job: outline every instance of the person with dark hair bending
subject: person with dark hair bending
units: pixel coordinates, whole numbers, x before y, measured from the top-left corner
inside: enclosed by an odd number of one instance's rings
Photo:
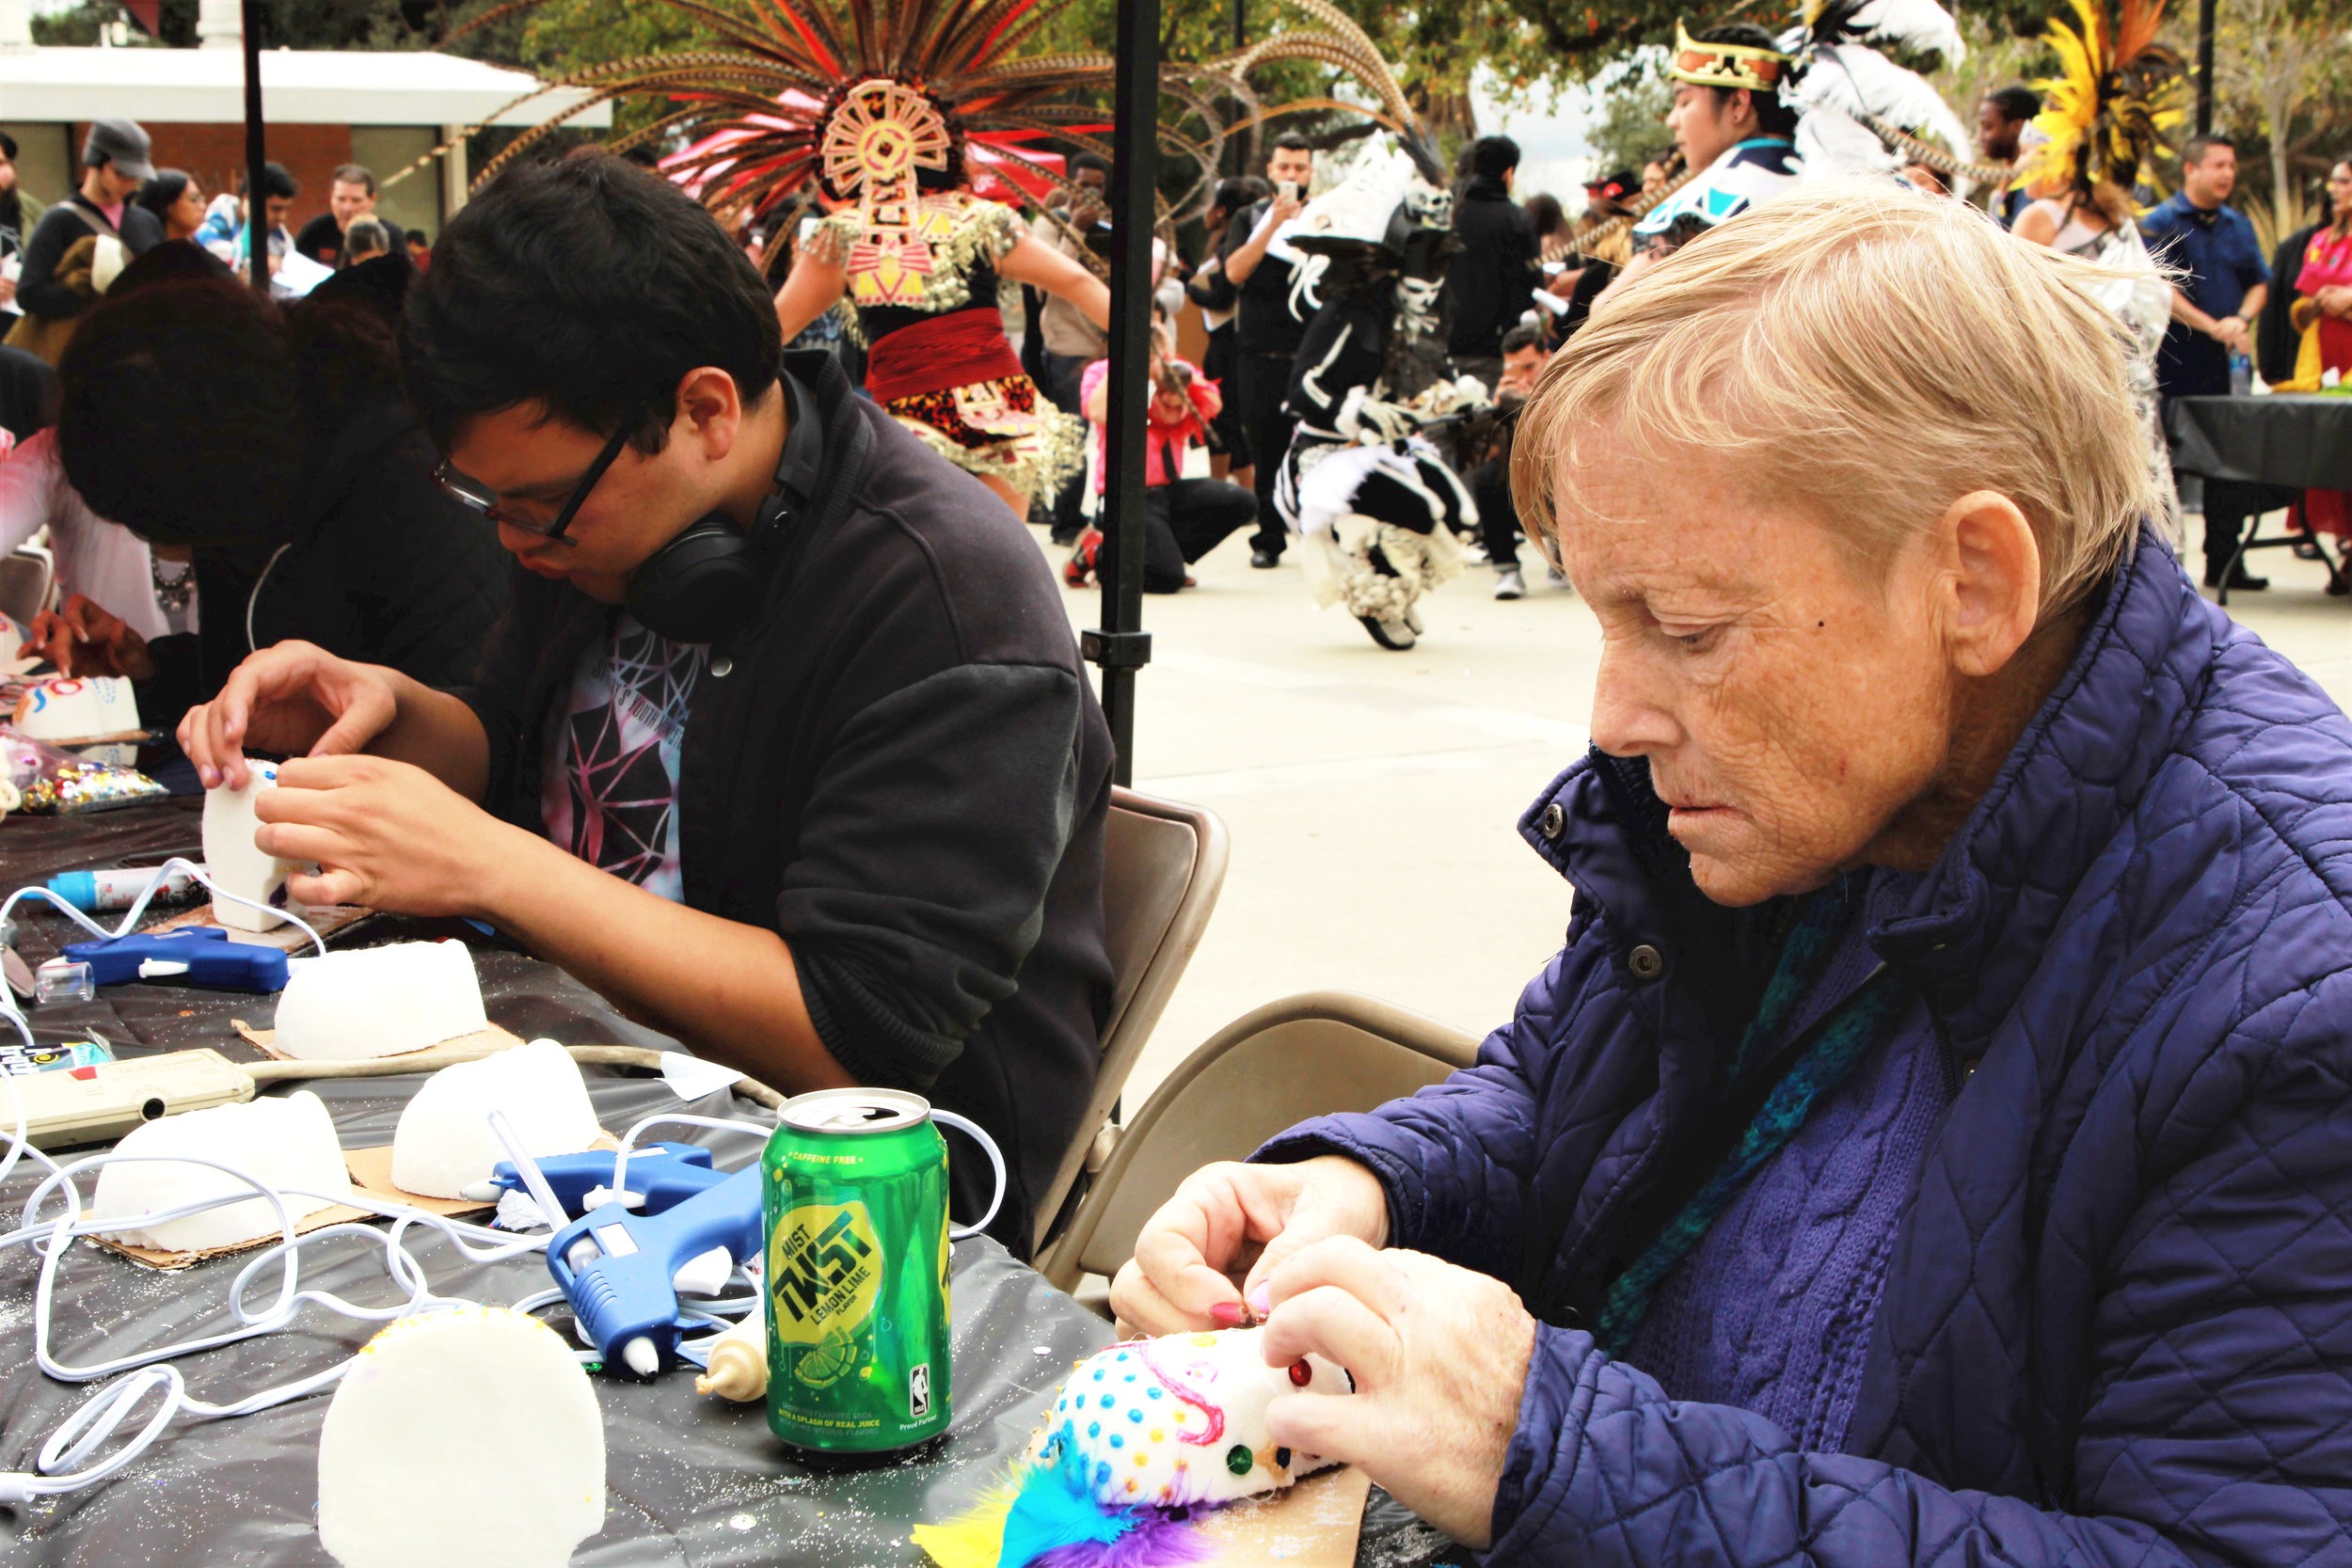
[[[262,652],[181,729],[206,783],[243,780],[245,748],[294,753],[262,808],[262,848],[324,867],[289,884],[294,898],[488,922],[649,1023],[788,1093],[861,1083],[914,1089],[984,1125],[1004,1149],[1009,1191],[990,1230],[1025,1257],[1039,1204],[1088,1104],[1110,990],[1101,883],[1112,749],[1050,574],[1025,530],[1001,503],[880,406],[855,395],[832,355],[783,352],[779,318],[759,273],[714,219],[670,182],[601,151],[512,168],[453,215],[408,294],[404,353],[408,385],[482,542],[512,554],[513,605],[471,685],[437,684],[299,642]],[[988,1164],[959,1147],[952,1171],[958,1213],[976,1219],[992,1188]]]
[[[434,484],[430,446],[401,394],[395,345],[381,322],[320,305],[281,311],[230,277],[194,277],[136,287],[90,312],[62,360],[57,447],[67,479],[95,515],[120,523],[164,554],[193,548],[192,581],[205,609],[197,641],[157,652],[110,615],[83,620],[74,671],[163,680],[161,695],[141,698],[142,713],[163,721],[220,688],[244,658],[275,643],[310,647],[434,683],[468,676],[507,597],[495,549],[467,513]],[[218,270],[192,247],[164,246],[150,259],[179,254]]]
[[[1329,258],[1293,251],[1280,238],[1305,204],[1313,172],[1312,145],[1295,132],[1276,137],[1264,167],[1275,193],[1232,216],[1216,251],[1222,273],[1237,292],[1232,395],[1251,448],[1258,527],[1251,540],[1253,568],[1277,567],[1288,540],[1274,499],[1276,483],[1296,422],[1285,406],[1295,356],[1308,325],[1323,303],[1317,286]]]
[[[1709,228],[1790,189],[1801,167],[1793,144],[1799,112],[1782,100],[1779,89],[1788,75],[1789,61],[1765,29],[1750,24],[1729,24],[1691,35],[1677,27],[1677,52],[1667,70],[1676,88],[1668,122],[1687,167],[1699,172],[1672,196],[1653,206],[1632,229],[1632,247],[1637,261],[1688,214]]]

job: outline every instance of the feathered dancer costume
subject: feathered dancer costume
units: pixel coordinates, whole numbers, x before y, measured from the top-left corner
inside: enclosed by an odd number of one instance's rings
[[[2154,362],[2169,320],[2172,290],[2154,265],[2135,224],[2112,218],[2128,208],[2132,190],[2153,161],[2160,133],[2179,123],[2183,63],[2175,52],[2156,42],[2164,0],[2123,0],[2111,16],[2100,0],[2072,0],[2078,28],[2054,17],[2043,38],[2060,62],[2061,74],[2040,82],[2044,106],[2021,137],[2020,180],[2029,194],[2058,204],[2059,230],[2053,244],[2118,274],[2096,291],[2100,303],[2121,320],[2132,336],[2131,389],[2147,435],[2150,466],[2176,547],[2185,541],[2160,411]],[[2096,233],[2073,214],[2104,209],[2109,222]]]
[[[958,466],[1035,494],[1052,488],[1081,461],[1082,424],[1042,401],[1009,346],[996,308],[997,264],[1026,232],[1013,211],[965,187],[976,164],[1009,199],[1071,186],[1041,154],[1041,143],[1110,155],[1099,98],[1113,85],[1111,55],[1023,53],[1068,0],[662,0],[721,36],[719,47],[614,61],[546,83],[516,103],[559,87],[586,89],[584,101],[523,135],[482,170],[485,181],[566,119],[614,97],[653,95],[677,106],[660,119],[612,143],[615,150],[685,135],[691,141],[661,163],[732,227],[771,215],[789,223],[813,205],[830,210],[804,245],[805,253],[844,266],[857,331],[869,347],[867,389],[912,432]],[[1184,127],[1162,126],[1161,145],[1192,164],[1196,182],[1181,202],[1162,205],[1160,221],[1210,195],[1229,132],[1217,103],[1239,103],[1245,124],[1297,110],[1351,108],[1321,97],[1267,107],[1249,86],[1248,73],[1263,63],[1298,58],[1359,72],[1382,70],[1367,40],[1327,0],[1285,0],[1337,31],[1294,27],[1216,62],[1163,69],[1161,89],[1191,113]],[[520,0],[468,25],[528,8]]]
[[[1965,200],[1968,179],[2000,171],[1974,169],[1968,163],[1972,142],[1957,116],[1925,79],[1890,59],[1882,50],[1935,51],[1947,66],[1961,63],[1966,51],[1953,20],[1935,0],[1806,0],[1799,25],[1777,40],[1791,60],[1791,83],[1784,95],[1803,111],[1795,142],[1806,180],[1857,172],[1890,172],[1922,162],[1955,179],[1954,193]]]

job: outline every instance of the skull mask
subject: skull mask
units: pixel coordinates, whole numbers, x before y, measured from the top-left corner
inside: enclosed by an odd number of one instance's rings
[[[1406,209],[1415,226],[1423,229],[1445,230],[1453,227],[1454,198],[1450,189],[1431,182],[1416,171],[1408,182],[1404,199]]]

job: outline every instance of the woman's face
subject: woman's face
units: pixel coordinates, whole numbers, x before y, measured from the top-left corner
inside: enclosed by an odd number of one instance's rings
[[[1697,461],[1600,473],[1558,471],[1565,569],[1599,621],[1604,641],[1591,720],[1594,742],[1614,756],[1644,756],[1700,887],[1711,900],[1734,908],[1817,887],[1861,858],[1897,814],[1931,784],[1948,752],[1955,682],[1932,607],[1938,574],[1928,547],[1907,546],[1882,581],[1856,567],[1828,531],[1797,506],[1756,493],[1727,470]]]
[[[2337,164],[2330,171],[2328,189],[2335,224],[2341,226],[2352,219],[2352,160]]]
[[[192,237],[203,222],[207,205],[205,196],[192,179],[166,213],[167,238],[184,239]]]

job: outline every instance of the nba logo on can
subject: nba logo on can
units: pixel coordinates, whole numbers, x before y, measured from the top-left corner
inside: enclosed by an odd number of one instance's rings
[[[928,1416],[930,1410],[930,1366],[926,1363],[912,1367],[909,1377],[909,1419],[920,1419]]]

